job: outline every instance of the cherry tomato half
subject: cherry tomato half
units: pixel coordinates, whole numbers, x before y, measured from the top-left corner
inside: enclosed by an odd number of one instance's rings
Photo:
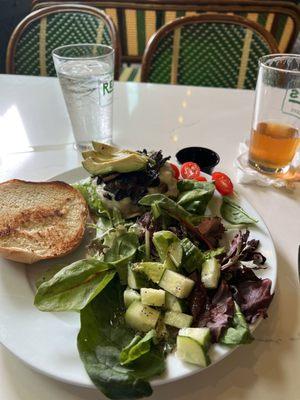
[[[224,177],[230,179],[227,175],[221,172],[213,172],[212,176],[212,180],[216,180],[221,177]]]
[[[173,172],[173,174],[176,180],[177,179],[178,181],[180,174],[179,168],[174,164],[172,163],[169,164],[171,165]]]
[[[201,171],[199,166],[196,163],[192,162],[187,162],[183,164],[181,168],[181,174],[182,178],[187,179],[195,179],[200,176]]]
[[[221,176],[215,180],[215,186],[219,193],[224,196],[229,195],[231,195],[233,192],[233,185],[229,177],[227,176]]]
[[[207,179],[203,176],[198,176],[200,177],[196,177],[195,180],[200,181],[207,181]]]

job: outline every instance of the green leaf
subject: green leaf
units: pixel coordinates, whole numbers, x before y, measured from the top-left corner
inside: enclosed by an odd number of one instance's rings
[[[159,206],[159,202],[157,201],[156,201],[152,203],[151,206],[152,216],[153,214],[154,219],[158,219],[159,218],[161,214],[161,210]]]
[[[104,257],[104,261],[114,265],[119,275],[122,284],[127,284],[127,271],[128,263],[133,260],[134,257],[139,246],[139,241],[137,235],[134,233],[127,233],[116,237],[113,241],[109,250],[105,253]]]
[[[58,272],[50,279],[43,283],[39,286],[35,297],[34,304],[42,311],[78,311],[84,308],[110,281],[114,277],[115,271],[111,269],[114,267],[106,262],[102,262],[95,259],[85,259],[73,263],[65,267]]]
[[[122,366],[120,363],[120,355],[122,350],[131,342],[134,337],[134,332],[126,326],[124,319],[123,291],[118,280],[114,279],[86,308],[81,311],[81,328],[78,337],[77,343],[80,356],[85,366],[87,372],[93,382],[103,393],[107,397],[113,399],[135,399],[152,395],[151,385],[146,380],[165,371],[165,364],[163,352],[157,348],[153,348],[147,353],[141,356],[136,360],[130,363],[130,366]]]
[[[205,213],[207,206],[213,195],[215,188],[214,184],[209,182],[200,182],[192,180],[183,180],[178,182],[178,187],[180,194],[178,198],[177,203],[183,207],[184,209],[193,214],[202,215]]]
[[[143,197],[139,202],[140,205],[147,206],[151,207],[154,202],[157,202],[157,206],[159,206],[161,210],[168,214],[170,216],[178,220],[185,220],[189,221],[192,216],[192,215],[181,206],[171,199],[166,196],[162,194],[151,194]]]
[[[80,183],[73,184],[73,187],[80,191],[87,203],[90,210],[94,213],[99,216],[102,216],[109,219],[110,221],[110,214],[106,208],[101,200],[99,194],[98,196],[96,185],[92,183],[92,180],[91,180]]]
[[[244,224],[248,225],[250,224],[254,224],[258,222],[258,220],[256,220],[245,212],[242,207],[241,208],[238,204],[231,200],[226,196],[224,196],[220,211],[222,217],[228,222],[235,225]]]
[[[235,311],[233,320],[232,327],[229,327],[223,336],[220,340],[220,344],[221,343],[225,345],[232,346],[242,344],[247,344],[252,342],[253,338],[251,334],[247,323],[244,316],[241,311],[237,303],[235,301]]]
[[[226,249],[223,247],[219,247],[219,248],[208,250],[203,253],[203,254],[206,260],[207,259],[218,256],[222,254],[226,253]]]
[[[203,252],[191,242],[188,238],[183,238],[185,239],[181,240],[181,245],[183,249],[183,258],[182,265],[185,270],[189,273],[191,273],[195,270],[198,269],[200,272],[203,262],[205,261],[205,257]]]
[[[210,182],[201,181],[182,179],[184,180],[178,180],[177,187],[180,193],[193,190],[196,189],[202,189],[206,191],[209,191],[214,190],[215,186],[214,183]]]
[[[35,282],[35,285],[37,289],[38,289],[41,284],[49,280],[58,272],[63,268],[66,266],[64,265],[54,265],[48,269],[39,276],[38,277]]]
[[[122,351],[120,355],[120,361],[121,365],[125,365],[129,364],[142,356],[150,351],[152,342],[156,337],[156,332],[155,330],[151,330],[143,337],[139,336],[141,335],[136,335],[129,344]]]
[[[176,235],[172,232],[171,231],[163,230],[164,231],[159,231],[154,233],[153,236],[153,243],[160,258],[163,263],[168,254],[169,247],[174,243],[180,243],[180,241]]]

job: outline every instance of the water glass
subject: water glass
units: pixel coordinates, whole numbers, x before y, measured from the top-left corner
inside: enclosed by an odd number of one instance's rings
[[[80,44],[76,45],[69,45],[60,47],[53,50],[52,54],[57,74],[63,93],[70,119],[77,148],[82,151],[90,148],[93,140],[109,143],[112,141],[112,121],[114,58],[114,51],[112,47],[103,45],[89,44]]]
[[[268,174],[284,173],[287,172],[296,153],[299,142],[300,114],[300,55],[284,54],[273,54],[262,57],[259,61],[259,70],[256,91],[256,96],[249,151],[249,165],[263,173]]]

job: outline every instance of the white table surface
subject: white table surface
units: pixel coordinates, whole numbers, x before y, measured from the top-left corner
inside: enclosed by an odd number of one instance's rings
[[[270,317],[261,324],[255,333],[256,339],[251,345],[242,346],[222,362],[193,377],[158,388],[154,392],[153,399],[192,400],[206,399],[213,400],[300,400],[300,307],[299,284],[297,272],[297,253],[300,242],[300,186],[293,192],[276,189],[237,185],[236,189],[248,199],[262,216],[269,228],[276,246],[279,270],[276,295],[270,308]],[[237,151],[238,143],[248,136],[251,120],[254,95],[252,91],[139,84],[133,83],[117,83],[115,89],[114,112],[114,140],[118,145],[136,149],[145,147],[159,149],[173,156],[179,148],[191,145],[206,146],[215,149],[221,156],[220,169],[228,173],[236,180],[232,163]],[[32,180],[43,180],[80,165],[80,157],[71,145],[73,140],[70,125],[58,83],[55,78],[26,77],[0,75],[0,181],[12,178]],[[104,397],[98,392],[60,383],[32,370],[0,346],[0,400],[88,400]]]

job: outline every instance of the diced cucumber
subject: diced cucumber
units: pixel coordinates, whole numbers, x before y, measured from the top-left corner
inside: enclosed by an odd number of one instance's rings
[[[125,316],[125,320],[128,326],[135,330],[140,331],[146,332],[152,329],[154,329],[157,323],[160,313],[159,311],[141,303],[142,302],[134,301],[129,307],[126,311]]]
[[[163,264],[156,262],[142,262],[135,264],[132,268],[134,272],[144,273],[145,275],[155,283],[159,282],[165,270],[165,268]]]
[[[186,307],[184,301],[181,299],[176,298],[175,296],[167,292],[165,292],[165,306],[167,310],[178,312],[184,312]]]
[[[221,272],[220,269],[220,264],[216,258],[212,257],[204,262],[202,265],[201,278],[201,280],[203,284],[206,288],[211,289],[217,288]]]
[[[147,280],[145,275],[139,271],[134,271],[132,267],[130,265],[128,268],[128,286],[132,289],[139,289],[143,287],[147,286]]]
[[[168,251],[168,255],[173,262],[176,267],[179,268],[180,264],[181,265],[183,253],[183,250],[180,242],[178,241],[179,242],[174,242],[169,246]]]
[[[141,300],[142,304],[152,306],[160,307],[164,305],[165,303],[165,291],[160,289],[145,288],[141,288]]]
[[[189,337],[197,341],[204,349],[208,348],[211,342],[211,338],[210,329],[208,328],[202,327],[204,328],[186,328],[180,329],[178,335],[183,336]]]
[[[188,297],[190,293],[193,288],[195,282],[192,280],[176,272],[170,270],[166,270],[163,275],[159,283],[159,286],[175,296],[179,298],[184,298]]]
[[[177,348],[176,355],[181,359],[189,363],[195,364],[201,367],[207,367],[210,363],[209,358],[202,346],[195,340],[189,337],[177,335]]]
[[[190,327],[192,323],[193,319],[194,318],[190,315],[178,312],[171,311],[167,311],[165,314],[164,319],[165,324],[178,328],[183,328]]]
[[[139,293],[136,291],[130,288],[126,288],[123,294],[124,298],[124,303],[126,308],[128,308],[132,302],[136,301],[140,301],[141,297]]]

